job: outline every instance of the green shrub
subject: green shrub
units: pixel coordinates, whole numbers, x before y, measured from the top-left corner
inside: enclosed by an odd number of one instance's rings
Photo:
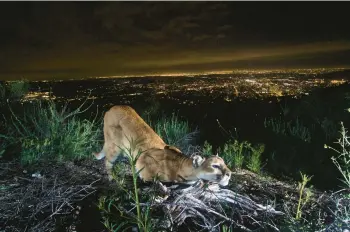
[[[30,110],[25,110],[23,117],[16,116],[10,108],[13,116],[11,127],[15,133],[11,140],[13,143],[20,142],[22,149],[20,155],[22,164],[29,164],[41,160],[54,160],[58,161],[67,160],[76,160],[91,157],[91,152],[99,148],[99,138],[101,134],[100,123],[97,123],[95,118],[91,121],[79,119],[77,115],[87,110],[81,110],[85,102],[75,110],[71,112],[67,112],[67,105],[59,111],[55,103],[51,100],[43,104],[41,101],[33,103]]]
[[[203,156],[207,156],[206,157],[213,155],[212,147],[211,143],[210,145],[207,141],[205,141],[203,146],[202,151]]]
[[[261,155],[264,151],[265,150],[265,146],[264,144],[260,144],[256,146],[253,146],[249,144],[247,145],[251,152],[247,162],[247,168],[253,172],[258,173],[260,173],[261,167]]]
[[[154,125],[150,122],[151,127],[153,127],[156,133],[163,139],[165,143],[177,147],[183,151],[187,150],[190,145],[195,141],[198,131],[196,130],[192,132],[188,122],[180,120],[173,112],[172,117],[168,118],[166,117],[162,117],[154,123]]]
[[[232,167],[232,166],[239,169],[242,168],[244,160],[246,150],[247,146],[249,143],[245,141],[244,141],[240,143],[239,141],[235,140],[234,142],[230,141],[229,142],[224,144],[223,155],[223,157],[227,165]]]
[[[292,136],[300,139],[303,141],[310,143],[311,141],[311,134],[309,129],[303,125],[301,121],[300,122],[298,118],[294,121],[290,121],[286,122],[282,120],[284,119],[278,118],[279,119],[273,118],[265,118],[264,123],[265,128],[271,128],[274,133],[283,135],[288,136]]]
[[[25,80],[20,80],[18,81],[12,81],[8,83],[8,87],[9,95],[10,98],[20,98],[24,96],[29,90],[29,82]]]

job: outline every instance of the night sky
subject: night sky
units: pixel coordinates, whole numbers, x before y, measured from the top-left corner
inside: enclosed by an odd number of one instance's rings
[[[1,30],[0,45],[0,79],[53,79],[76,78],[96,76],[157,74],[172,73],[212,71],[217,70],[232,70],[236,68],[248,68],[252,69],[273,68],[350,67],[350,37],[349,16],[350,2],[134,2],[0,2],[0,26]]]

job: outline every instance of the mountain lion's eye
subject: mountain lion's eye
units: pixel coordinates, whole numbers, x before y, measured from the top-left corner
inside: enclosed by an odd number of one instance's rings
[[[215,168],[219,169],[221,167],[219,165],[213,164],[212,167]]]

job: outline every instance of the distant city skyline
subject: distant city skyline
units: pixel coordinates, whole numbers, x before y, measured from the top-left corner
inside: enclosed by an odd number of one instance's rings
[[[13,80],[24,78],[32,80],[62,79],[107,76],[134,76],[225,71],[240,69],[338,68],[350,68],[350,33],[347,29],[349,2],[0,2],[0,27],[2,34],[0,38],[0,80]]]

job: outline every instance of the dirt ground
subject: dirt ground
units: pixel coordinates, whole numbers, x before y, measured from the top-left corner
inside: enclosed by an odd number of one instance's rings
[[[16,160],[0,162],[0,231],[12,232],[27,231],[70,231],[99,232],[106,231],[101,223],[102,219],[96,205],[99,196],[114,187],[107,180],[104,169],[104,162],[92,160],[73,162],[38,164],[25,169]],[[298,188],[297,183],[280,181],[264,175],[257,175],[246,170],[241,170],[233,173],[229,188],[241,194],[246,194],[254,201],[262,204],[273,201],[275,202],[275,209],[284,211],[284,207],[293,208],[298,202]],[[329,199],[330,193],[312,190],[313,196],[310,202],[304,210],[304,215],[311,214],[315,211],[329,207],[333,207]],[[327,220],[332,220],[331,215]]]

